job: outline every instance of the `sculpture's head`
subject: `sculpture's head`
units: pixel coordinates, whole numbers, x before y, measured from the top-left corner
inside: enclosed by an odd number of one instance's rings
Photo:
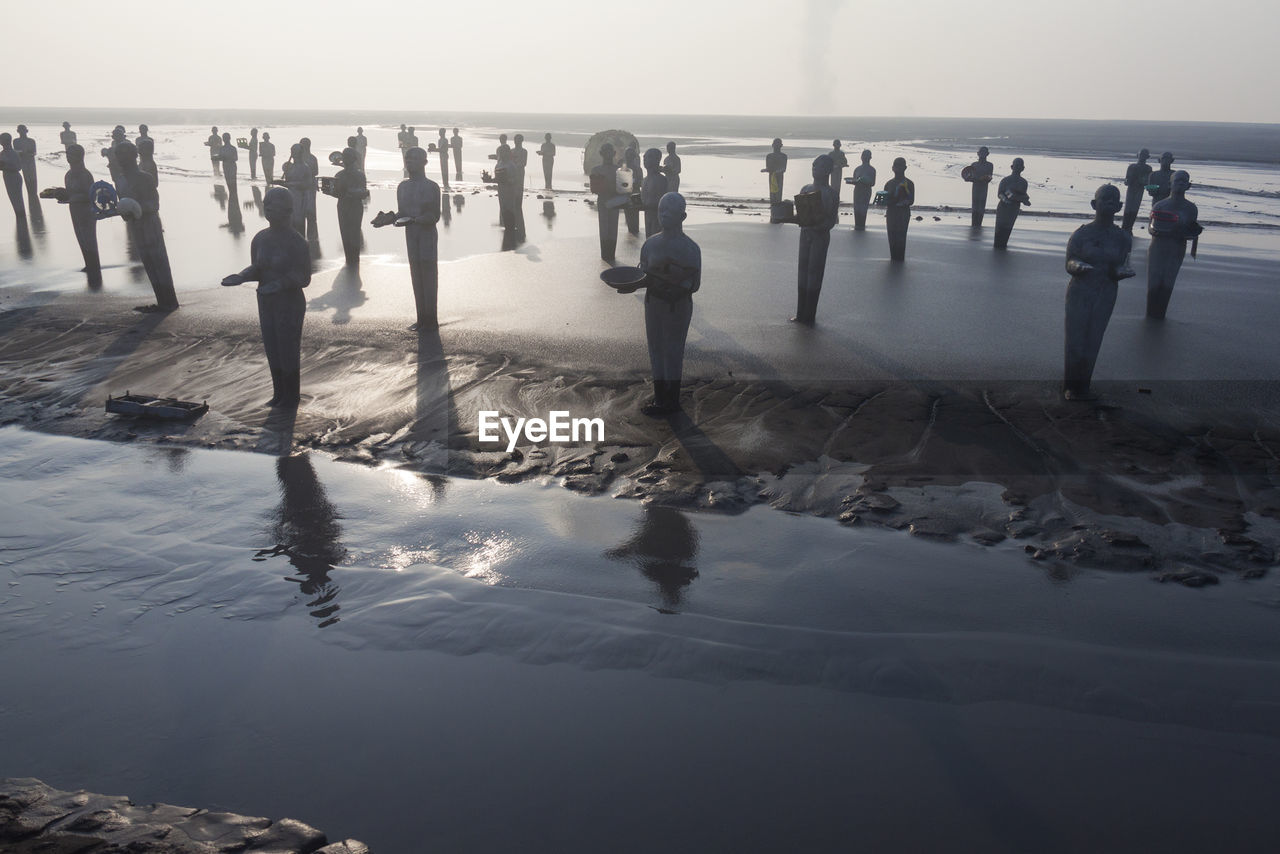
[[[544,133],[544,139],[547,143],[552,141],[552,136],[550,133],[546,133],[545,135]]]
[[[118,165],[127,169],[131,169],[136,168],[137,162],[137,148],[132,142],[124,141],[115,146],[115,155]]]
[[[834,168],[834,164],[832,158],[826,154],[822,154],[815,158],[812,164],[812,174],[814,179],[818,181],[825,181],[830,178]]]
[[[862,163],[867,164],[869,163],[872,157],[872,152],[868,149],[864,149],[861,153],[861,159]]]
[[[112,131],[112,140],[117,143],[125,139],[125,128],[121,125],[116,125]]]
[[[1168,168],[1174,161],[1174,155],[1170,152],[1165,151],[1160,158],[1160,163],[1163,168]]]
[[[303,146],[299,143],[295,143],[290,148],[291,158],[296,162],[301,161],[304,155],[304,151]]]
[[[142,135],[146,135],[149,131],[148,125],[144,124],[139,124],[139,133]]]
[[[270,133],[268,132],[263,132],[262,137],[264,141],[269,141],[270,139]]]
[[[0,149],[8,150],[11,146],[12,142],[12,137],[8,132],[0,133]]]
[[[650,148],[645,151],[643,158],[643,164],[646,169],[657,169],[660,165],[662,154],[661,150],[656,148]]]
[[[304,137],[299,140],[299,144],[301,147],[304,154],[311,154],[311,141],[308,137]]]
[[[500,144],[505,145],[507,142],[508,138],[506,133],[500,133],[499,140]]]
[[[71,126],[69,122],[63,121],[62,126],[65,130],[69,130]]]
[[[1113,215],[1119,212],[1123,205],[1120,191],[1115,185],[1108,183],[1100,186],[1096,191],[1091,205],[1096,212],[1107,215]]]
[[[841,149],[841,140],[837,139],[834,139],[832,145],[833,143],[833,148],[838,150]]]
[[[219,133],[218,129],[216,126],[212,126],[214,127],[211,127],[211,134],[216,135]]]
[[[658,207],[658,216],[661,227],[666,228],[673,228],[678,226],[687,218],[685,198],[679,192],[668,192],[660,199]]]
[[[282,187],[272,187],[266,193],[263,201],[265,217],[272,226],[281,226],[289,224],[292,219],[294,206],[292,196],[288,190]]]
[[[1024,171],[1025,165],[1023,159],[1019,157],[1014,159],[1011,164],[1011,171],[1015,174],[1020,174]]]
[[[783,143],[780,138],[775,138],[772,143],[772,148],[774,152],[780,152],[782,148]]]
[[[907,164],[905,158],[899,157],[892,162],[892,170],[895,175],[899,177],[903,176],[907,168]]]
[[[225,132],[222,134],[222,138],[224,145],[231,145],[231,138],[229,132]]]
[[[1146,163],[1150,156],[1150,151],[1146,148],[1142,148],[1138,153],[1138,159],[1140,163]]]
[[[1174,172],[1171,178],[1171,190],[1178,191],[1184,192],[1191,187],[1191,183],[1189,173],[1184,170],[1179,170]]]
[[[674,154],[676,147],[676,143],[673,141],[668,141],[665,147],[667,152],[670,154]]]
[[[358,164],[359,160],[358,151],[352,146],[345,147],[341,154],[341,159],[342,165],[346,168],[350,168]]]
[[[406,168],[412,176],[419,177],[423,175],[428,158],[427,152],[419,146],[415,146],[408,149],[405,154],[404,161]]]
[[[82,145],[76,144],[72,144],[66,147],[66,159],[71,166],[76,168],[83,167],[85,159],[85,151]]]
[[[517,133],[514,138],[514,141],[517,147],[522,146],[524,139],[523,134]]]
[[[988,157],[989,153],[989,149],[985,146],[981,146],[977,151],[977,155],[980,160],[984,160]]]

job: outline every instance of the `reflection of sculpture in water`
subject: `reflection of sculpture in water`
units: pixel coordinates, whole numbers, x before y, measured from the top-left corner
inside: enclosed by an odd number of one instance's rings
[[[816,157],[812,165],[812,182],[802,188],[801,195],[816,193],[818,215],[811,221],[801,221],[797,274],[797,310],[791,321],[813,326],[816,321],[816,310],[823,282],[831,232],[838,219],[838,202],[830,184],[833,160],[826,154]]]
[[[82,146],[73,143],[66,148],[66,155],[69,167],[64,179],[64,190],[58,197],[58,202],[68,204],[73,229],[85,263],[85,271],[91,286],[101,286],[101,271],[96,229],[96,218],[92,202],[91,189],[94,182],[93,176],[85,166],[85,152]]]
[[[1122,229],[1127,233],[1132,234],[1133,227],[1141,207],[1143,197],[1153,169],[1147,162],[1150,154],[1148,149],[1143,148],[1138,153],[1136,162],[1128,166],[1124,183],[1126,187],[1122,225]]]
[[[141,208],[141,214],[131,226],[131,233],[156,298],[156,305],[142,310],[172,311],[178,307],[159,211],[159,197],[156,177],[140,171],[137,162],[137,149],[131,142],[123,141],[114,149],[120,176],[117,191],[121,198],[133,198]]]
[[[667,155],[663,163],[662,170],[667,179],[669,192],[678,192],[680,184],[680,175],[682,167],[681,159],[676,152],[676,143],[669,140],[666,146]]]
[[[902,262],[905,258],[906,237],[911,215],[911,207],[914,203],[914,183],[904,175],[907,167],[905,158],[899,157],[894,160],[892,167],[894,177],[887,182],[884,188],[886,195],[886,224],[891,260]]]
[[[60,134],[60,142],[64,147],[64,151],[69,146],[77,143],[77,134],[71,130],[71,126],[69,122],[62,122],[63,129]]]
[[[637,148],[629,145],[624,152],[624,162],[623,167],[629,172],[631,193],[641,186],[643,177],[642,172],[642,166]],[[639,235],[640,210],[632,204],[627,204],[623,209],[628,231],[631,235]]]
[[[256,181],[257,175],[257,163],[259,156],[260,141],[258,135],[258,128],[251,128],[247,150],[251,176],[251,181]]]
[[[440,128],[438,131],[438,140],[436,144],[436,148],[440,161],[441,181],[440,185],[443,191],[449,191],[449,147],[446,129]]]
[[[282,187],[269,189],[263,202],[269,226],[256,234],[251,244],[250,265],[239,273],[226,276],[220,284],[233,287],[247,282],[258,282],[257,298],[260,327],[272,380],[273,395],[266,405],[294,407],[300,402],[300,351],[306,301],[302,291],[311,281],[311,259],[306,240],[293,228],[294,196]]]
[[[998,186],[994,248],[1005,249],[1007,245],[1022,205],[1029,205],[1030,201],[1027,192],[1027,181],[1021,177],[1024,170],[1023,158],[1015,158],[1011,165],[1011,174],[1003,179]]]
[[[211,132],[205,143],[208,148],[213,172],[216,175],[220,174],[220,153],[222,145],[222,139],[217,127],[215,126],[211,128]]]
[[[619,194],[617,187],[617,167],[614,163],[615,150],[611,143],[605,143],[600,149],[602,163],[592,168],[590,175],[590,191],[596,195],[596,207],[602,260],[611,262],[615,259],[618,229],[618,207],[627,200]]]
[[[700,287],[702,265],[700,247],[682,231],[686,216],[685,199],[679,193],[667,193],[660,199],[658,213],[662,231],[645,241],[641,249],[640,266],[646,275],[645,327],[654,385],[654,399],[641,410],[648,416],[662,416],[679,411],[684,350],[692,314],[692,296]]]
[[[141,137],[136,145],[138,152],[140,169],[158,179],[158,167],[154,159],[154,140],[149,137]]]
[[[972,183],[971,204],[971,227],[977,228],[982,226],[984,218],[988,193],[988,185],[993,180],[994,168],[993,164],[988,161],[989,149],[985,146],[981,146],[977,152],[978,159],[962,172],[962,178],[966,181]]]
[[[274,163],[276,150],[274,145],[270,140],[270,132],[263,132],[262,136],[262,140],[259,146],[259,152],[262,162],[264,178],[269,186],[274,180]]]
[[[853,195],[853,203],[855,222],[855,230],[865,230],[867,212],[871,203],[876,179],[876,169],[870,165],[872,154],[871,150],[863,150],[861,154],[861,164],[855,168],[851,177],[854,186]]]
[[[662,152],[656,148],[650,148],[644,153],[643,163],[646,173],[641,188],[641,197],[644,213],[645,238],[649,238],[660,230],[658,209],[660,200],[669,190],[668,181],[661,169]]]
[[[307,227],[305,216],[305,200],[304,195],[306,187],[314,183],[314,176],[306,162],[301,144],[294,144],[291,148],[291,157],[284,165],[282,171],[282,183],[292,197],[292,208],[291,212],[293,228],[300,234],[304,234]]]
[[[833,166],[830,184],[838,204],[839,202],[844,169],[849,165],[847,157],[841,148],[842,144],[839,139],[834,139],[832,151],[827,154],[832,160]]]
[[[462,154],[463,140],[459,133],[459,128],[453,128],[450,144],[455,168],[455,180],[461,181],[463,177],[462,168]]]
[[[1149,178],[1148,191],[1152,198],[1152,205],[1167,198],[1171,192],[1171,185],[1173,173],[1172,166],[1174,159],[1172,152],[1164,152],[1160,158],[1160,169],[1151,172]]]
[[[765,157],[765,168],[761,170],[769,175],[769,184],[770,202],[774,203],[783,201],[784,176],[787,164],[787,155],[781,151],[783,144],[781,138],[774,138],[772,145],[773,151]]]
[[[540,156],[542,160],[544,179],[544,188],[548,190],[553,190],[552,184],[554,161],[556,153],[556,147],[549,132],[544,135],[544,141],[537,152]]]
[[[287,579],[299,584],[300,592],[307,597],[315,597],[306,603],[311,615],[320,620],[319,627],[326,627],[339,621],[336,599],[340,589],[329,577],[329,572],[346,557],[346,551],[340,541],[342,530],[338,522],[339,514],[318,480],[308,455],[277,457],[276,470],[280,485],[281,504],[273,515],[272,535],[276,542],[275,548],[258,551],[257,558],[285,554],[301,577]]]
[[[1146,316],[1152,319],[1164,319],[1175,283],[1187,251],[1187,242],[1191,240],[1191,256],[1195,259],[1199,236],[1204,230],[1198,222],[1198,207],[1184,197],[1191,185],[1189,174],[1181,170],[1173,173],[1170,185],[1171,196],[1153,205],[1149,227],[1151,240],[1148,251],[1148,286]]]
[[[410,330],[430,330],[438,328],[438,235],[436,225],[441,215],[441,198],[439,186],[425,176],[427,152],[415,146],[406,153],[405,162],[411,176],[399,184],[397,190],[397,218],[394,225],[404,228],[417,319]]]
[[[1095,220],[1075,230],[1068,242],[1066,256],[1066,270],[1071,276],[1066,295],[1063,396],[1070,400],[1093,400],[1090,382],[1103,337],[1115,304],[1119,281],[1135,275],[1126,265],[1132,242],[1131,237],[1113,222],[1121,207],[1120,191],[1114,185],[1106,184],[1097,190],[1091,204],[1095,211]]]
[[[362,241],[361,224],[365,200],[369,197],[365,175],[359,168],[359,154],[355,148],[349,147],[342,151],[342,169],[333,177],[331,194],[337,199],[337,216],[347,266],[358,267]]]
[[[12,146],[12,136],[7,133],[0,133],[0,169],[3,173],[5,188],[17,219],[25,225],[26,219],[26,208],[23,195],[23,180],[21,170],[21,158]]]
[[[630,539],[620,546],[605,553],[609,559],[634,563],[644,576],[656,584],[664,605],[674,607],[680,604],[684,591],[698,575],[695,560],[698,550],[698,534],[684,514],[675,509],[658,505],[648,505],[643,508],[642,519]]]
[[[21,169],[26,187],[28,199],[32,200],[34,208],[34,201],[38,196],[38,183],[36,171],[36,160],[37,148],[35,140],[28,136],[28,128],[24,125],[17,125],[17,138],[13,140],[13,147],[20,157]]]

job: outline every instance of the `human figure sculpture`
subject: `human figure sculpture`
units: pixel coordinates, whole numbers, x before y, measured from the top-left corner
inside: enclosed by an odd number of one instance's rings
[[[311,171],[304,154],[302,145],[298,143],[291,146],[291,156],[282,169],[282,184],[292,196],[292,225],[295,231],[305,235],[307,226],[305,194],[308,186],[314,186],[314,175]]]
[[[60,142],[64,147],[64,151],[69,146],[77,143],[77,134],[72,130],[69,122],[62,122],[63,129],[60,134]]]
[[[1147,163],[1150,153],[1148,149],[1143,148],[1138,153],[1136,162],[1128,166],[1124,183],[1126,187],[1122,225],[1122,229],[1127,233],[1132,234],[1133,226],[1136,221],[1142,202],[1144,193],[1152,172],[1152,167]]]
[[[159,198],[157,181],[155,177],[140,170],[137,161],[137,147],[132,143],[123,140],[115,149],[120,178],[116,189],[121,197],[131,198],[138,203],[141,212],[131,228],[134,241],[156,298],[156,305],[142,310],[172,311],[178,307],[159,211]]]
[[[32,200],[33,210],[35,206],[34,200],[38,198],[38,183],[36,169],[36,162],[37,146],[35,140],[28,136],[28,128],[24,125],[18,125],[16,130],[18,135],[13,141],[13,147],[20,157],[21,169],[27,192],[28,199]]]
[[[1164,152],[1160,158],[1160,168],[1152,172],[1149,177],[1148,191],[1152,199],[1152,205],[1169,197],[1171,190],[1171,185],[1173,173],[1172,166],[1175,158],[1171,152]]]
[[[258,130],[255,126],[250,132],[247,151],[251,175],[251,181],[256,181],[257,173],[257,163],[259,158],[260,144]]]
[[[892,164],[893,178],[888,181],[884,187],[886,195],[886,224],[891,260],[899,262],[904,261],[907,231],[911,220],[911,207],[914,203],[914,183],[904,175],[907,167],[905,158],[897,157]]]
[[[65,149],[69,167],[64,178],[64,189],[57,197],[57,201],[68,205],[74,232],[85,263],[84,271],[91,287],[101,286],[101,269],[96,230],[97,219],[92,204],[91,189],[94,182],[93,176],[85,166],[85,150],[80,144],[72,143]]]
[[[417,320],[409,329],[417,331],[426,331],[438,328],[438,241],[437,224],[441,216],[441,196],[439,186],[425,176],[427,152],[417,146],[407,151],[405,161],[411,176],[399,184],[397,190],[397,211],[395,225],[405,228],[406,245],[414,294]]]
[[[590,173],[590,191],[596,195],[596,204],[602,260],[612,263],[615,257],[618,231],[618,207],[627,200],[617,190],[617,176],[618,166],[614,163],[615,149],[611,144],[606,143],[600,147],[601,164],[593,167]]]
[[[21,158],[12,146],[12,137],[8,132],[0,134],[0,169],[3,173],[5,188],[17,219],[21,223],[25,225],[26,221],[26,207],[23,195],[23,179],[21,169]]]
[[[125,130],[123,126],[118,125],[113,128],[110,143],[101,150],[101,154],[107,161],[107,167],[112,179],[112,183],[118,185],[120,180],[120,174],[116,154],[117,147],[125,141]]]
[[[654,385],[654,397],[641,410],[650,417],[662,417],[679,411],[684,351],[692,313],[692,295],[699,290],[702,265],[700,247],[683,232],[682,224],[687,215],[685,200],[680,194],[668,192],[658,202],[658,216],[662,230],[647,239],[641,248],[640,267],[645,273],[645,327]],[[661,154],[657,149],[650,149],[655,154],[654,169]],[[665,177],[655,171],[658,178]]]
[[[993,179],[994,165],[988,161],[989,149],[985,146],[978,148],[977,155],[978,159],[962,172],[962,178],[972,184],[971,201],[971,227],[978,228],[982,226],[984,220],[989,184]]]
[[[1191,240],[1191,256],[1195,259],[1199,236],[1204,230],[1198,222],[1198,208],[1184,197],[1191,184],[1187,171],[1179,170],[1173,173],[1170,184],[1171,192],[1169,197],[1153,204],[1149,228],[1151,239],[1148,250],[1148,283],[1146,317],[1163,321],[1174,286],[1187,251],[1187,242]]]
[[[994,248],[999,249],[1006,249],[1017,218],[1020,212],[1021,206],[1030,204],[1027,181],[1022,176],[1025,167],[1022,158],[1015,158],[1011,165],[1011,174],[1002,179],[998,186]]]
[[[801,225],[797,274],[797,309],[790,321],[812,326],[816,321],[816,311],[824,277],[831,231],[838,221],[838,202],[830,184],[833,161],[829,155],[823,154],[814,159],[812,166],[812,182],[802,188],[801,194],[819,193],[818,217],[808,222],[798,218]]]
[[[403,156],[404,151],[407,150],[407,144],[408,131],[406,125],[402,123],[397,134],[397,139],[398,147],[401,151]]]
[[[222,144],[222,139],[217,127],[213,126],[210,134],[205,143],[208,147],[212,170],[215,175],[220,175],[220,155]]]
[[[680,175],[682,167],[681,159],[676,152],[676,143],[669,140],[666,146],[667,155],[664,161],[662,169],[663,173],[667,179],[668,187],[668,192],[678,192],[680,184]]]
[[[511,152],[511,161],[514,168],[513,181],[514,182],[512,199],[517,233],[522,240],[525,235],[525,222],[523,212],[523,206],[525,179],[529,151],[524,146],[524,136],[518,133],[514,137],[514,146]]]
[[[1095,397],[1090,389],[1091,379],[1104,334],[1115,304],[1119,281],[1135,274],[1126,264],[1132,245],[1132,238],[1113,222],[1122,205],[1120,192],[1113,184],[1099,186],[1091,203],[1095,213],[1093,221],[1075,230],[1067,243],[1066,270],[1071,276],[1066,292],[1063,396],[1069,400],[1089,400]]]
[[[645,239],[653,236],[661,229],[659,213],[659,202],[669,191],[669,180],[663,173],[661,164],[662,152],[656,148],[650,148],[644,154],[643,163],[646,173],[641,186],[641,199],[644,212]]]
[[[406,154],[410,148],[419,147],[419,141],[416,135],[416,127],[410,126],[405,133],[404,142],[404,146],[402,154]],[[405,176],[409,178],[409,172],[407,166],[405,168]]]
[[[158,179],[158,167],[154,158],[154,139],[150,137],[140,137],[136,145],[138,151],[139,165],[140,169]]]
[[[784,175],[786,170],[787,155],[781,151],[783,144],[781,138],[774,138],[772,145],[772,152],[765,157],[765,168],[760,171],[769,174],[769,181],[770,203],[782,202],[783,198]]]
[[[537,153],[541,156],[544,176],[544,188],[547,190],[552,190],[553,169],[556,152],[556,147],[549,132],[544,135],[544,141]]]
[[[624,153],[624,168],[628,171],[630,178],[630,187],[633,194],[641,185],[643,177],[641,161],[636,147],[628,146]],[[623,207],[624,216],[629,234],[638,236],[640,229],[640,210],[632,204],[628,204]]]
[[[238,192],[237,183],[238,165],[238,151],[228,132],[222,135],[223,144],[219,155],[219,159],[232,204],[238,206]]]
[[[461,181],[463,177],[462,168],[462,153],[463,141],[458,128],[453,128],[452,134],[450,141],[455,169],[455,180]]]
[[[270,140],[270,132],[263,132],[262,136],[262,140],[259,146],[259,152],[262,162],[264,178],[269,186],[274,180],[274,163],[276,150],[274,145]]]
[[[876,182],[876,169],[870,165],[872,154],[871,150],[863,150],[861,154],[861,164],[853,170],[852,181],[854,186],[853,195],[853,202],[855,222],[855,230],[861,231],[865,229],[867,213],[872,200],[873,193]]]
[[[366,159],[368,140],[363,131],[363,127],[357,127],[355,148],[358,154],[359,158],[358,168],[362,173],[366,173]]]
[[[830,183],[838,203],[840,198],[844,170],[848,165],[848,159],[842,148],[841,140],[835,138],[832,150],[829,154],[833,163],[833,169]]]
[[[450,174],[449,169],[449,154],[450,152],[446,129],[440,128],[438,131],[438,140],[436,144],[436,148],[440,162],[441,177],[442,179],[440,184],[442,191],[449,191],[450,188],[449,183]]]
[[[494,170],[493,179],[497,188],[499,207],[499,218],[501,227],[505,230],[514,231],[516,223],[514,208],[514,192],[515,170],[512,163],[509,149],[505,147],[499,147],[494,154],[497,160]]]
[[[265,194],[264,210],[269,226],[255,235],[251,243],[250,265],[240,272],[224,277],[222,286],[234,286],[249,282],[257,282],[257,300],[260,326],[274,393],[266,406],[296,407],[300,400],[300,352],[306,305],[303,289],[309,285],[311,278],[311,257],[306,241],[294,228],[294,194],[281,187],[272,187]]]
[[[317,225],[317,189],[316,180],[319,174],[319,162],[317,156],[311,151],[311,139],[304,137],[298,141],[302,148],[302,154],[310,171],[311,179],[303,189],[302,197],[304,208],[304,218],[306,225],[306,238],[313,240],[317,239],[318,230]]]

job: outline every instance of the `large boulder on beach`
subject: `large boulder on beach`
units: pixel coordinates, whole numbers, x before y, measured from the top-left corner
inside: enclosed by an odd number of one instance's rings
[[[628,131],[615,129],[598,132],[590,137],[584,148],[583,173],[588,176],[592,169],[601,163],[600,149],[607,143],[611,144],[615,151],[614,163],[618,164],[622,163],[623,154],[630,145],[639,149],[638,139]]]

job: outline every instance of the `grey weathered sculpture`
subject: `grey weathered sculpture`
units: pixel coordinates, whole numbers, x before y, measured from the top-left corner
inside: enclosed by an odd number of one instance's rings
[[[215,175],[220,175],[220,161],[219,157],[222,145],[222,139],[217,127],[213,126],[210,134],[205,143],[209,150],[209,154],[211,162],[211,167]]]
[[[121,198],[131,198],[138,203],[142,213],[131,224],[131,233],[156,298],[156,305],[146,307],[141,310],[172,311],[178,307],[159,211],[159,198],[157,181],[155,177],[140,170],[137,163],[137,148],[132,142],[124,141],[114,148],[120,176],[117,191]]]
[[[1119,281],[1135,275],[1126,265],[1133,239],[1113,222],[1122,206],[1120,192],[1113,184],[1099,186],[1091,203],[1096,215],[1093,221],[1077,229],[1068,240],[1066,255],[1066,270],[1071,277],[1066,294],[1065,317],[1063,396],[1070,400],[1088,400],[1094,397],[1090,389],[1091,379],[1104,334],[1115,304]]]
[[[348,147],[342,151],[342,168],[333,178],[331,194],[337,199],[337,216],[347,267],[358,267],[362,241],[361,224],[365,201],[369,196],[365,174],[359,168],[359,152],[353,147]]]
[[[138,135],[135,139],[135,146],[140,146],[141,140],[152,139],[149,134],[149,128],[147,124],[140,124],[138,127]]]
[[[436,144],[436,148],[440,162],[441,180],[440,186],[444,192],[450,190],[449,181],[449,159],[450,149],[446,129],[438,128],[438,140]]]
[[[263,132],[262,136],[262,140],[259,146],[259,152],[262,162],[264,178],[269,186],[274,181],[274,163],[276,151],[274,144],[270,140],[270,132]]]
[[[667,179],[669,192],[679,192],[682,164],[680,156],[676,152],[676,143],[669,140],[666,146],[667,155],[664,160],[662,170]]]
[[[994,249],[1007,249],[1008,242],[1022,206],[1031,204],[1027,192],[1028,187],[1027,182],[1022,176],[1025,167],[1022,158],[1015,158],[1011,165],[1011,173],[998,184]]]
[[[219,160],[229,193],[234,199],[238,194],[237,183],[238,165],[238,153],[237,148],[233,142],[229,133],[222,134],[223,145],[219,153]],[[235,199],[234,203],[238,205],[238,199]]]
[[[801,225],[799,243],[797,278],[797,310],[791,321],[813,326],[816,321],[816,312],[825,273],[825,266],[830,243],[831,232],[838,220],[838,201],[830,185],[833,163],[829,154],[816,157],[812,165],[812,182],[801,189],[801,195],[817,193],[816,215],[807,221],[797,209],[797,220]]]
[[[405,133],[403,150],[402,154],[407,155],[408,150],[412,148],[419,147],[419,141],[416,135],[416,127],[410,126]],[[409,171],[406,165],[405,172],[406,178],[410,176]]]
[[[397,212],[394,224],[405,229],[406,245],[414,294],[417,320],[409,329],[423,331],[438,328],[438,235],[436,226],[441,216],[441,198],[439,186],[425,176],[427,152],[416,146],[406,151],[405,162],[411,176],[399,184],[397,190]]]
[[[1187,242],[1191,241],[1191,256],[1195,259],[1199,236],[1204,230],[1198,222],[1198,208],[1184,197],[1191,185],[1189,174],[1181,170],[1173,173],[1170,184],[1171,196],[1153,204],[1149,228],[1151,239],[1148,251],[1148,284],[1146,316],[1152,319],[1164,320],[1175,282],[1187,251]]]
[[[1152,198],[1153,208],[1155,203],[1168,198],[1171,192],[1171,185],[1173,173],[1172,166],[1175,158],[1171,152],[1164,152],[1160,158],[1160,169],[1151,172],[1147,189]]]
[[[699,246],[683,232],[683,222],[687,216],[685,201],[681,194],[668,192],[658,202],[658,212],[661,231],[646,240],[641,249],[640,267],[645,273],[645,327],[654,385],[654,398],[641,409],[643,413],[652,417],[660,417],[679,411],[684,351],[692,313],[692,296],[700,287],[702,263]],[[656,149],[650,149],[655,154],[654,168],[661,153]],[[634,288],[620,291],[632,292]]]
[[[305,234],[307,226],[305,195],[307,187],[314,184],[314,176],[306,160],[301,143],[291,146],[291,156],[282,169],[282,184],[292,196],[291,214],[293,218],[292,227],[300,234]]]
[[[853,197],[853,203],[855,222],[855,230],[865,230],[867,212],[871,203],[876,181],[876,169],[870,165],[872,154],[871,150],[863,150],[861,154],[861,164],[855,168],[851,177],[854,186]]]
[[[299,140],[303,156],[311,174],[311,180],[303,189],[304,218],[307,228],[306,237],[311,240],[317,239],[318,232],[317,225],[317,180],[319,173],[319,162],[317,156],[311,151],[311,139],[304,137]]]
[[[35,200],[38,196],[38,183],[36,169],[37,146],[35,140],[28,136],[28,128],[24,125],[17,125],[17,137],[13,141],[13,147],[20,157],[21,169],[27,192],[28,199]]]
[[[461,181],[463,177],[462,166],[462,153],[463,141],[458,128],[453,128],[450,143],[455,169],[455,180]]]
[[[661,229],[659,214],[659,202],[669,191],[669,181],[662,171],[661,165],[662,152],[656,148],[650,148],[644,154],[643,163],[646,173],[641,186],[641,200],[643,204],[645,237],[649,238]]]
[[[269,226],[254,236],[250,251],[250,265],[239,273],[226,276],[220,284],[233,287],[248,282],[257,282],[257,300],[261,332],[272,380],[273,395],[266,405],[292,407],[300,402],[300,348],[306,305],[303,290],[311,281],[311,257],[306,241],[294,228],[293,194],[281,187],[273,187],[265,194],[264,207]]]
[[[85,263],[84,270],[92,287],[101,285],[101,269],[96,228],[97,221],[92,202],[91,189],[95,180],[85,165],[85,152],[82,146],[72,142],[65,151],[69,167],[64,178],[64,190],[58,197],[58,202],[67,204],[75,235]]]
[[[26,224],[26,207],[23,194],[23,180],[21,168],[21,158],[12,146],[12,138],[10,133],[0,133],[0,169],[3,173],[5,188],[17,219],[24,225]]]
[[[891,260],[900,262],[905,260],[906,237],[911,218],[911,206],[915,203],[914,183],[904,176],[907,166],[904,158],[898,157],[893,161],[892,168],[895,177],[887,182],[884,188],[886,196],[886,224]]]
[[[368,140],[363,131],[363,127],[357,127],[355,148],[359,157],[358,167],[362,173],[366,172],[366,159]]]
[[[258,134],[258,128],[251,128],[247,149],[251,175],[251,181],[256,181],[257,173],[257,164],[259,156],[260,146],[260,142]]]
[[[529,152],[524,146],[524,136],[518,132],[514,137],[514,146],[511,151],[511,162],[514,167],[512,197],[515,225],[518,236],[522,241],[525,236],[525,221],[523,213],[523,207],[525,178]]]
[[[62,122],[63,129],[60,133],[60,142],[64,147],[64,151],[69,146],[77,143],[77,134],[72,130],[69,122]]]
[[[139,163],[139,168],[143,171],[158,179],[158,167],[154,158],[154,139],[149,137],[140,137],[136,145],[138,151]]]
[[[106,160],[109,173],[113,184],[119,184],[119,170],[116,158],[116,149],[125,139],[125,130],[123,126],[117,125],[112,130],[111,139],[107,146],[101,149],[101,154]]]
[[[1142,148],[1138,153],[1136,162],[1128,166],[1124,183],[1126,187],[1122,225],[1124,231],[1131,234],[1139,212],[1144,194],[1152,172],[1152,167],[1147,163],[1150,153],[1148,149]]]
[[[626,200],[625,196],[620,196],[617,187],[617,175],[618,167],[614,162],[615,150],[612,144],[606,143],[599,149],[602,162],[590,171],[590,191],[596,195],[596,207],[602,260],[612,263],[615,257],[618,231],[618,209]]]
[[[784,177],[787,164],[787,155],[781,151],[783,144],[781,138],[774,138],[772,145],[772,152],[765,156],[765,168],[760,171],[769,174],[769,190],[771,203],[781,202],[783,198]]]
[[[837,200],[839,203],[844,170],[848,165],[848,159],[842,148],[841,140],[834,138],[832,151],[827,154],[832,159],[833,167],[830,183]]]
[[[993,180],[994,166],[988,161],[989,149],[985,146],[981,146],[977,152],[978,160],[961,172],[963,180],[972,183],[971,204],[971,227],[977,228],[982,226],[985,213],[989,183]]]
[[[493,178],[497,186],[499,209],[499,217],[502,228],[514,234],[518,233],[515,195],[520,190],[516,183],[517,170],[513,162],[510,148],[502,145],[495,151],[496,162]]]
[[[643,178],[642,166],[637,147],[630,146],[625,150],[623,167],[627,170],[629,177],[629,186],[632,194],[641,186]],[[640,210],[632,204],[628,204],[623,207],[624,215],[628,231],[631,235],[638,236],[640,229]]]
[[[549,132],[544,135],[544,141],[537,152],[542,159],[544,178],[544,188],[548,190],[553,190],[552,182],[553,176],[554,161],[556,153],[556,147]]]

